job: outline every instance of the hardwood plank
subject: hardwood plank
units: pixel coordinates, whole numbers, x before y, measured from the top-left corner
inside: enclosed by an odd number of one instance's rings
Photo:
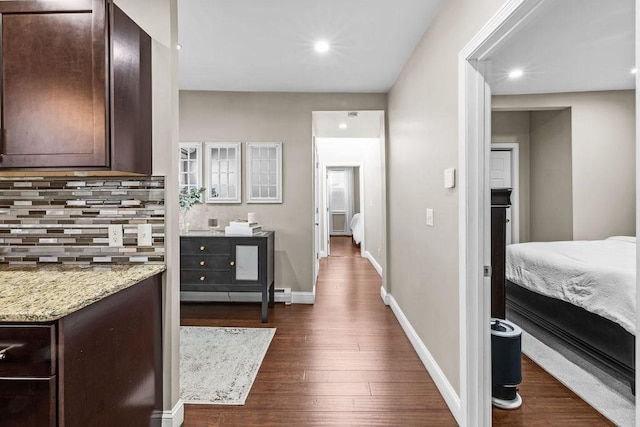
[[[185,405],[185,426],[421,426],[455,426],[456,422],[389,307],[384,306],[379,296],[380,278],[367,260],[359,257],[358,249],[350,247],[350,254],[322,260],[315,305],[278,305],[269,312],[269,323],[262,325],[258,315],[260,305],[251,303],[181,304],[182,325],[257,327],[277,327],[277,331],[263,362],[245,406],[207,405]],[[523,356],[523,382],[519,388],[525,404],[519,409],[511,411],[493,409],[493,426],[608,426],[612,424],[527,358]]]

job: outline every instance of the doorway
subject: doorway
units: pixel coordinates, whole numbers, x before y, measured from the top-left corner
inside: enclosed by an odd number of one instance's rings
[[[460,153],[461,173],[464,189],[460,195],[460,247],[461,255],[460,276],[462,381],[461,385],[463,425],[491,425],[491,407],[487,390],[491,389],[489,314],[489,299],[486,291],[489,287],[490,269],[485,269],[490,263],[489,189],[491,94],[490,87],[492,60],[499,49],[509,40],[513,40],[515,31],[525,27],[532,28],[531,23],[539,16],[541,4],[549,5],[553,3],[545,0],[512,0],[507,2],[499,12],[461,52],[459,58],[461,100],[460,109]]]

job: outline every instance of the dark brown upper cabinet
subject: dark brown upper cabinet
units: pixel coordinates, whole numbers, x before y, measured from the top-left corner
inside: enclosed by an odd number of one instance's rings
[[[151,106],[151,38],[125,14],[108,0],[55,0],[43,1],[30,0],[26,1],[0,1],[1,36],[0,75],[0,169],[40,168],[64,170],[111,170],[130,173],[151,174],[151,145],[152,129]]]

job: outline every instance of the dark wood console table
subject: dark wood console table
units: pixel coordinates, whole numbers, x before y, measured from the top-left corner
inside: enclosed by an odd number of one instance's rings
[[[268,308],[274,307],[274,231],[261,231],[251,236],[225,236],[224,232],[214,231],[194,231],[180,237],[181,260],[180,277],[180,291],[213,292],[262,292],[262,309],[261,314],[263,323],[268,322]]]

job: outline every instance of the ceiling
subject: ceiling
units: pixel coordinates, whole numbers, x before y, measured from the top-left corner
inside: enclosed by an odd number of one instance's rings
[[[179,78],[180,89],[201,90],[291,92],[388,92],[424,32],[435,16],[443,0],[179,0]],[[490,83],[494,94],[538,93],[630,89],[635,88],[635,78],[629,72],[634,63],[635,39],[634,23],[635,11],[634,0],[546,0],[536,11],[536,19],[527,22],[493,53]],[[321,38],[332,44],[329,52],[319,55],[312,46]],[[508,72],[519,67],[525,72],[521,79],[508,79]]]
[[[547,0],[537,11],[536,19],[528,23],[495,52],[492,59],[492,76],[490,83],[493,94],[543,93],[634,89],[636,77],[630,73],[635,61],[635,0]],[[520,79],[511,79],[507,76],[511,70],[519,67],[525,72]]]
[[[179,88],[185,90],[309,92],[388,92],[426,29],[436,14],[443,0],[184,0],[178,0],[179,43],[182,47],[179,53]],[[315,53],[314,44],[321,39],[327,40],[332,47],[326,54]]]

